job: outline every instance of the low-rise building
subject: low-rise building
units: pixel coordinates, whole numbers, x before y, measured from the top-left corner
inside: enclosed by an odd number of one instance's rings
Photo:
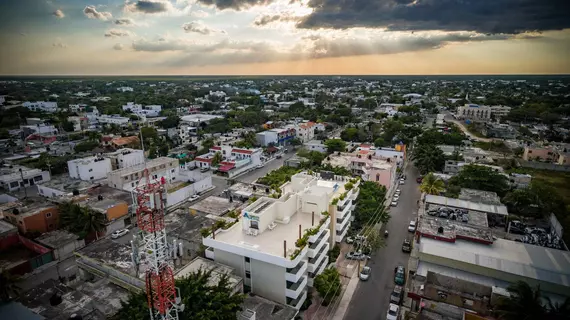
[[[100,156],[92,156],[89,157],[78,159],[68,161],[68,171],[71,178],[88,181],[93,180],[97,180],[102,179],[106,177],[108,173],[112,171],[111,160],[107,158]]]
[[[32,111],[39,111],[48,112],[50,113],[57,112],[58,108],[57,102],[35,101],[37,102],[26,102],[22,103],[22,106],[31,110]]]
[[[303,122],[305,123],[301,123],[294,126],[296,137],[298,139],[303,143],[309,142],[310,141],[314,139],[316,127],[316,123],[312,122]]]
[[[87,118],[86,117],[74,116],[69,116],[67,120],[71,123],[73,124],[73,131],[76,132],[84,130],[88,128],[89,127],[89,123]]]
[[[509,180],[512,186],[518,189],[523,189],[529,187],[532,180],[532,176],[528,174],[527,174],[510,173],[509,178]]]
[[[101,124],[105,125],[107,124],[111,125],[112,124],[121,126],[125,126],[129,123],[130,119],[130,118],[117,115],[108,115],[104,114],[104,115],[97,116],[96,119],[100,125]]]
[[[229,145],[223,145],[219,146],[213,146],[208,153],[199,156],[195,158],[198,167],[203,168],[213,168],[217,174],[229,177],[233,177],[249,170],[256,168],[262,164],[261,158],[262,154],[262,149],[254,149],[236,148]],[[212,165],[212,162],[216,154],[220,154],[222,158],[220,162],[216,165]]]
[[[327,153],[327,148],[323,141],[319,140],[310,140],[312,141],[305,142],[303,146],[309,151],[317,151],[323,153]]]
[[[526,161],[534,161],[553,162],[557,157],[556,153],[556,149],[552,146],[546,146],[533,145],[529,146],[526,146],[523,154],[522,159]]]
[[[111,146],[118,149],[123,148],[133,148],[140,147],[140,140],[138,136],[128,136],[126,137],[119,137],[113,138],[107,143]]]
[[[145,169],[148,169],[149,175],[151,181],[159,181],[163,179],[165,183],[170,183],[178,180],[179,172],[179,161],[176,159],[165,157],[160,157],[155,159],[150,160],[144,164],[134,165],[136,166],[111,171],[107,176],[107,182],[109,187],[130,191],[137,187],[144,176]]]
[[[143,150],[137,149],[127,148],[123,148],[103,155],[107,158],[111,161],[112,170],[122,169],[142,164],[145,158]]]
[[[266,298],[299,309],[307,298],[308,287],[313,285],[314,277],[322,272],[329,263],[327,253],[329,248],[336,242],[342,241],[350,225],[350,219],[354,201],[358,195],[358,180],[350,180],[346,177],[330,175],[318,176],[303,172],[293,176],[290,181],[281,187],[282,196],[278,199],[263,196],[241,211],[241,219],[225,229],[217,230],[202,240],[207,247],[206,256],[216,261],[234,268],[236,274],[244,279],[245,291],[249,291]]]
[[[290,144],[290,141],[296,137],[296,130],[293,126],[286,128],[276,128],[261,132],[256,134],[256,139],[259,145],[263,146],[274,145],[286,145]]]
[[[64,260],[72,256],[73,256],[73,252],[85,246],[85,240],[80,238],[78,235],[72,233],[65,230],[55,230],[43,234],[39,237],[35,239],[35,241],[53,250],[54,258],[56,260]]]
[[[72,178],[68,176],[63,175],[55,176],[55,177],[49,181],[37,185],[38,195],[49,198],[56,198],[61,196],[70,195],[74,193],[80,193],[85,191],[94,186],[96,182],[94,182],[91,180],[81,180]]]
[[[506,106],[502,106],[498,105],[500,106],[491,106],[490,109],[491,110],[491,114],[497,118],[502,118],[508,116],[509,112],[511,111],[511,107]]]
[[[29,232],[35,232],[44,233],[58,229],[59,223],[59,211],[57,206],[47,201],[34,200],[23,203],[20,203],[15,207],[9,210],[3,211],[2,213],[7,220],[16,226],[22,234]]]
[[[48,171],[44,171],[40,169],[34,169],[22,166],[15,165],[17,166],[6,166],[0,167],[0,186],[9,191],[16,191],[22,188],[31,186],[45,182],[51,179],[50,173]]]
[[[492,138],[509,139],[513,139],[517,137],[517,132],[514,128],[507,124],[502,124],[486,122],[481,128],[481,132],[487,137]]]
[[[489,106],[473,104],[466,104],[457,108],[456,118],[461,119],[466,119],[474,121],[486,121],[490,120],[491,116],[491,109]]]

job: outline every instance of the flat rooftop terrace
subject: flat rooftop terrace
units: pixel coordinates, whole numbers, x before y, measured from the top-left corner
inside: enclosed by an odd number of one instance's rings
[[[427,195],[425,199],[426,204],[430,204],[450,207],[453,208],[457,208],[466,209],[472,211],[476,211],[488,213],[492,213],[500,215],[508,215],[507,206],[501,205],[481,203],[464,200],[457,199],[434,195]]]
[[[469,219],[468,223],[465,223],[465,224],[477,226],[482,227],[488,227],[487,213],[478,211],[468,210],[467,211],[467,212]],[[427,211],[434,210],[438,209],[445,206],[431,204],[427,204],[426,207]],[[458,222],[456,221],[452,221],[453,223]],[[441,220],[446,220],[443,218],[441,218]]]
[[[221,216],[228,212],[237,208],[240,206],[240,202],[236,201],[230,203],[229,199],[221,197],[214,196],[210,196],[190,206],[190,210],[194,210],[194,211],[217,216]]]
[[[284,257],[284,240],[287,245],[286,256],[288,257],[296,250],[295,243],[299,236],[299,225],[301,225],[301,234],[304,234],[305,230],[312,228],[312,215],[309,213],[296,212],[290,219],[287,224],[276,222],[276,227],[272,230],[267,229],[263,232],[258,234],[257,236],[249,235],[242,229],[242,220],[226,231],[223,231],[216,234],[215,240],[261,252],[275,256]],[[319,219],[315,217],[315,225],[318,225]]]

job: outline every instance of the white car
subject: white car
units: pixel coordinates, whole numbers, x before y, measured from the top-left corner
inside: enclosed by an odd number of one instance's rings
[[[416,222],[417,221],[413,220],[409,222],[408,231],[411,232],[415,232],[416,230]]]
[[[398,319],[399,311],[399,306],[395,304],[391,303],[390,304],[389,309],[387,313],[386,319],[389,320],[396,320]]]
[[[393,207],[396,207],[398,205],[398,201],[396,200],[395,200],[391,202],[391,206]]]
[[[400,194],[395,194],[394,193],[393,198],[394,201],[398,201],[400,196],[398,195]]]
[[[113,238],[111,239],[116,239],[125,235],[129,233],[129,230],[127,229],[121,229],[114,231],[111,236]]]
[[[405,184],[405,180],[404,179],[400,179],[400,185],[404,185]]]
[[[396,189],[395,193],[398,194],[400,194],[401,193],[401,189]]]
[[[367,266],[365,266],[360,273],[359,276],[362,281],[364,281],[368,280],[371,272],[371,268]]]
[[[195,194],[196,195],[193,195],[187,200],[191,202],[198,200],[200,197],[199,195]]]

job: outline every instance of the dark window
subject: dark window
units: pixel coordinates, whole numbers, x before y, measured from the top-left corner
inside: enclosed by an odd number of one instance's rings
[[[245,257],[245,262],[249,263],[250,262],[250,258],[249,257]]]
[[[251,273],[248,271],[246,271],[245,274],[247,279],[250,279],[251,277]]]
[[[41,176],[37,176],[33,178],[35,182],[36,181],[42,181],[43,179],[44,178],[40,175]]]

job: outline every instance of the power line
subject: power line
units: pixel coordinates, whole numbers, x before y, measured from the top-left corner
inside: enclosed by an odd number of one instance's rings
[[[381,217],[380,213],[382,212],[383,205],[382,205],[377,208],[377,209],[370,219],[369,219],[367,223],[363,229],[364,231],[368,231],[367,235],[369,235],[372,230],[373,229],[370,229],[366,230],[366,226],[371,227],[369,226],[373,226],[378,222],[379,222]],[[331,291],[332,287],[330,287],[327,291],[323,297],[323,299],[327,299],[326,298]],[[314,319],[320,309],[320,307],[323,305],[319,305],[312,318],[310,319]],[[355,240],[351,246],[351,249],[354,249],[354,245],[358,242],[356,238]],[[357,243],[357,248],[361,248],[363,240],[362,242]],[[352,261],[349,265],[349,266],[354,263],[357,263]],[[337,291],[338,291],[338,288],[334,291],[335,295]],[[378,221],[372,224],[371,223],[375,221],[377,220],[379,220]],[[327,307],[327,313],[328,311],[328,307]],[[351,250],[349,251],[353,251],[355,250]],[[339,288],[343,286],[341,284],[341,286]]]

